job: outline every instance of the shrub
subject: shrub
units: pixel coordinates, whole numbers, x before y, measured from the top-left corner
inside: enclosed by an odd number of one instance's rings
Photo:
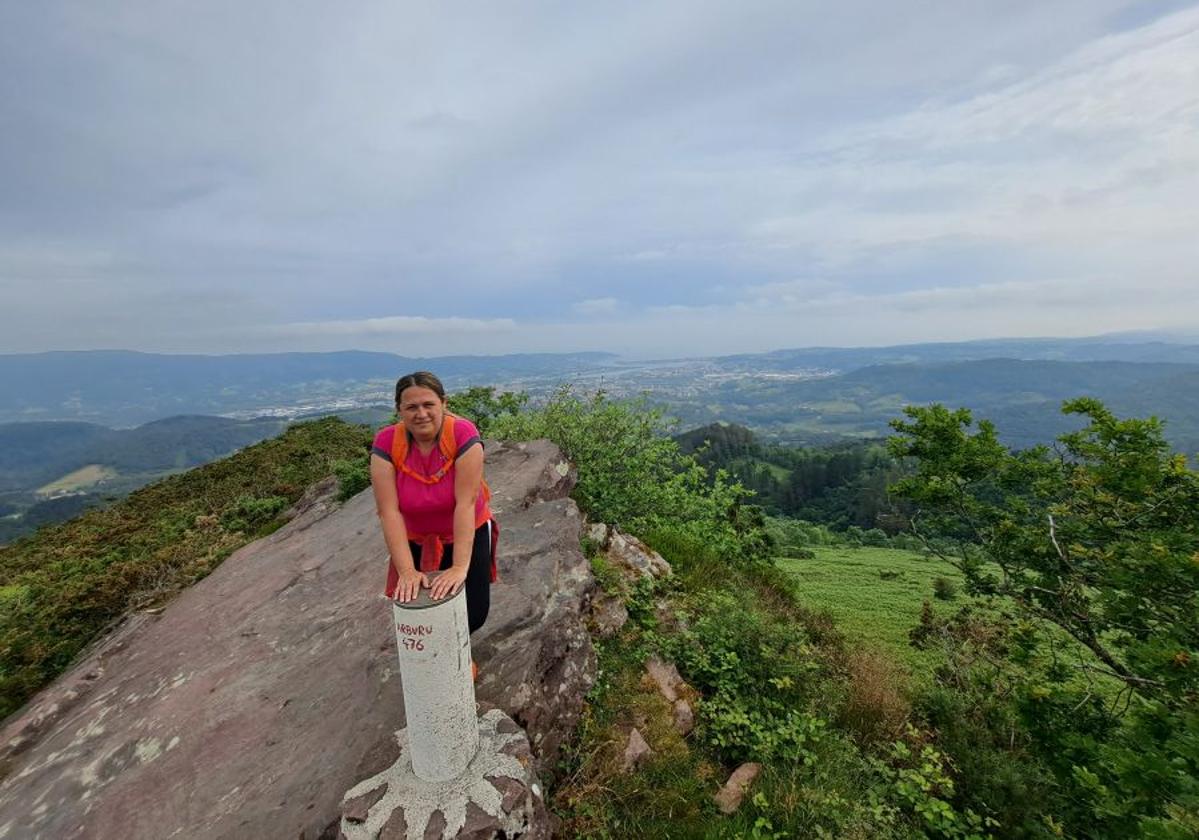
[[[910,704],[905,694],[906,676],[894,662],[874,651],[861,651],[850,654],[847,663],[849,680],[846,700],[841,712],[840,722],[866,743],[894,739],[903,732],[910,713]]]
[[[957,588],[954,582],[942,576],[937,576],[933,582],[934,595],[937,599],[947,601],[952,600],[957,596]]]
[[[259,498],[243,494],[237,498],[231,507],[220,516],[220,524],[229,531],[234,532],[252,533],[265,526],[289,505],[289,500],[285,497],[274,495]]]
[[[1016,615],[1004,646],[980,644],[977,635],[960,639],[963,649],[981,650],[989,656],[954,675],[958,687],[984,682],[983,696],[996,687],[1009,697],[1031,751],[1052,772],[1069,805],[1060,830],[1074,835],[1166,838],[1195,836],[1199,823],[1199,717],[1195,710],[1199,673],[1191,659],[1199,646],[1199,477],[1183,455],[1171,453],[1159,420],[1118,419],[1095,398],[1066,401],[1062,412],[1084,417],[1086,426],[1059,437],[1059,452],[1043,447],[1012,453],[1001,443],[993,424],[983,420],[975,426],[969,410],[951,411],[940,405],[905,408],[906,420],[893,422],[892,454],[915,460],[917,471],[892,489],[919,505],[919,528],[941,540],[931,547],[963,571],[969,592],[1009,603]],[[1064,663],[1055,645],[1064,634],[1089,654]],[[1050,665],[1030,669],[1038,654]]]
[[[692,458],[681,453],[678,444],[666,435],[670,425],[659,410],[648,407],[644,401],[613,401],[600,392],[584,400],[567,387],[559,390],[542,408],[496,417],[491,432],[502,439],[527,440],[546,437],[558,445],[579,471],[574,497],[592,519],[619,524],[634,533],[681,526],[726,558],[763,556],[769,544],[761,516],[744,502],[750,493],[721,470],[712,476]]]
[[[332,462],[332,470],[338,481],[338,487],[337,500],[346,501],[364,490],[370,486],[370,467],[368,458],[343,459]]]

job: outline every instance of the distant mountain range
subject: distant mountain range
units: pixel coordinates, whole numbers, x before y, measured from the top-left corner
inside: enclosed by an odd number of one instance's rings
[[[750,426],[764,443],[811,445],[884,436],[905,405],[939,402],[994,420],[1005,443],[1019,448],[1050,441],[1079,423],[1060,414],[1062,400],[1095,395],[1121,416],[1157,416],[1166,421],[1170,443],[1193,458],[1199,451],[1199,345],[1127,338],[988,341],[871,348],[808,348],[700,359],[632,361],[601,353],[421,358],[362,352],[230,356],[176,356],[104,351],[0,356],[0,544],[44,521],[58,520],[173,471],[205,463],[281,431],[289,420],[335,413],[352,422],[380,425],[390,416],[395,377],[419,368],[437,371],[451,391],[478,384],[542,395],[565,383],[619,397],[644,396],[679,419],[682,430],[720,421]]]
[[[83,420],[111,426],[131,426],[179,414],[246,415],[271,412],[292,417],[325,409],[347,409],[374,402],[391,402],[391,388],[398,376],[414,370],[434,369],[450,386],[562,376],[599,365],[616,357],[600,353],[560,354],[525,354],[501,356],[453,356],[428,359],[359,351],[216,356],[151,354],[125,351],[65,351],[33,354],[0,355],[0,422],[39,420]]]
[[[797,380],[842,375],[880,365],[924,366],[999,359],[1037,361],[1199,365],[1199,344],[1181,344],[1119,336],[1081,339],[1019,339],[864,348],[806,348],[708,358],[629,361],[609,353],[531,354],[421,358],[359,351],[215,356],[151,354],[121,351],[57,352],[0,356],[0,423],[37,420],[80,420],[123,428],[181,414],[225,415],[246,418],[266,414],[283,417],[350,411],[391,402],[393,382],[402,373],[425,368],[437,372],[452,390],[478,384],[543,393],[564,382],[602,388],[620,396],[648,392],[672,406],[689,396],[706,393],[723,379]],[[934,388],[935,392],[952,401],[954,394]],[[1078,374],[1091,382],[1093,374]]]
[[[1079,426],[1079,419],[1060,414],[1062,401],[1079,396],[1096,396],[1120,416],[1156,416],[1165,421],[1167,436],[1175,447],[1191,456],[1199,451],[1199,364],[1115,362],[1071,362],[1006,359],[873,365],[841,374],[802,379],[726,378],[694,395],[676,399],[669,406],[687,428],[722,419],[747,425],[769,440],[787,443],[814,444],[844,437],[873,437],[888,434],[888,421],[900,415],[904,405],[936,403],[970,408],[976,417],[994,421],[1004,442],[1019,448],[1049,442],[1062,433]]]

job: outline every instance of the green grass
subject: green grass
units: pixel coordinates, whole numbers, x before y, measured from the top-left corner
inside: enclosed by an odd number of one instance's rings
[[[908,633],[917,624],[924,600],[930,601],[938,612],[948,614],[965,602],[960,594],[952,601],[937,601],[933,595],[934,578],[941,577],[951,580],[960,592],[963,580],[961,573],[944,561],[904,550],[886,548],[814,547],[815,559],[779,558],[776,564],[796,580],[799,599],[810,608],[829,612],[851,646],[855,643],[872,646],[903,664],[917,677],[926,676],[936,661],[935,653],[914,649],[908,642]]]

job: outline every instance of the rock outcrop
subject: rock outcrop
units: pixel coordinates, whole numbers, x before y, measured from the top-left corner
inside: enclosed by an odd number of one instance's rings
[[[287,527],[234,553],[216,571],[155,614],[137,614],[7,722],[0,733],[0,838],[289,838],[336,838],[344,793],[397,763],[401,747],[394,735],[405,723],[389,601],[382,597],[387,557],[368,491],[338,508],[325,497],[310,499]],[[487,473],[500,526],[500,574],[488,622],[472,642],[481,670],[478,699],[501,710],[527,730],[537,771],[551,767],[582,710],[583,695],[594,680],[595,661],[581,615],[595,583],[579,548],[581,518],[569,495],[575,476],[555,447],[545,442],[487,445]]]

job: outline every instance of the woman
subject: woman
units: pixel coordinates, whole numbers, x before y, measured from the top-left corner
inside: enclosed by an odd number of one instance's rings
[[[442,599],[465,587],[470,633],[482,626],[490,608],[490,584],[494,578],[494,528],[483,480],[483,449],[477,429],[471,421],[447,413],[443,384],[432,373],[421,371],[401,377],[396,384],[396,405],[399,422],[380,431],[374,441],[371,458],[371,479],[379,518],[391,559],[386,590],[388,596],[404,603],[414,599],[422,586],[430,588],[432,599]],[[427,572],[442,570],[430,585]]]

